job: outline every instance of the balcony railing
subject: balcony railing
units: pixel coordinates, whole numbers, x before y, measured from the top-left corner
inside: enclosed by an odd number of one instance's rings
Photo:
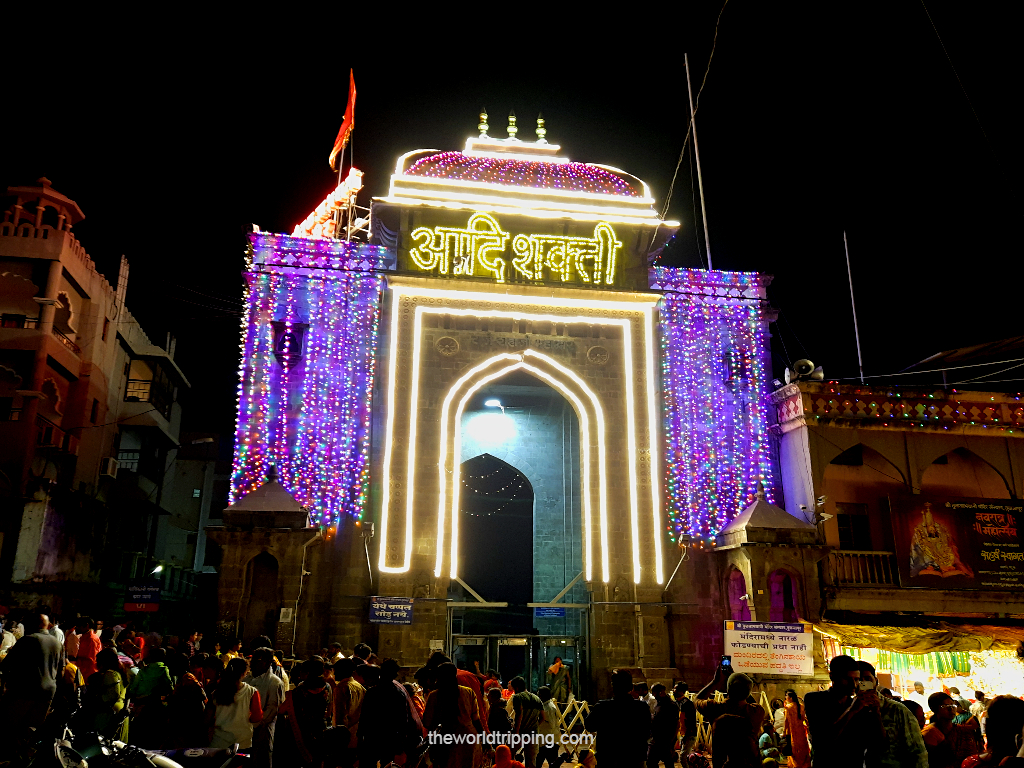
[[[67,348],[75,354],[80,354],[80,347],[65,334],[54,326],[52,329],[52,334]]]
[[[826,572],[825,577],[826,583],[833,586],[854,587],[899,586],[898,573],[895,558],[895,553],[882,551],[840,551],[830,553],[825,562]]]

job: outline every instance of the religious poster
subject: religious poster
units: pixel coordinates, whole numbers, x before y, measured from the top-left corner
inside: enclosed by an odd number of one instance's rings
[[[892,498],[891,505],[897,561],[901,586],[943,589],[1002,590],[1024,590],[1024,553],[1022,549],[1019,524],[1024,516],[1021,502],[1016,500],[964,498],[918,495]]]
[[[771,674],[793,676],[814,676],[812,628],[810,624],[797,623],[730,621],[726,620],[724,635],[724,654],[730,656],[733,671],[748,674]]]
[[[408,625],[413,623],[413,600],[409,598],[386,597],[374,596],[370,602],[369,619],[370,623],[393,624],[401,624]]]

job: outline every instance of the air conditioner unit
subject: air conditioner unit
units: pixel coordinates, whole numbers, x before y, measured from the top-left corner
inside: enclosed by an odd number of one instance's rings
[[[112,478],[116,478],[118,467],[118,462],[115,458],[109,457],[105,457],[100,460],[99,474],[102,478],[104,476]]]

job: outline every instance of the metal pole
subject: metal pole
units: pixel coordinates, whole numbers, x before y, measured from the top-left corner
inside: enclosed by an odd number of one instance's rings
[[[865,383],[863,371],[860,340],[859,339],[859,334],[852,281],[852,276],[848,248],[847,236],[844,229],[844,246],[848,271],[848,277],[851,295],[851,305],[853,316],[854,325],[858,359],[858,363],[861,385]]]
[[[684,52],[684,63],[686,74],[688,94],[691,112],[690,125],[693,139],[694,155],[696,163],[703,224],[705,235],[705,247],[709,271],[713,269],[710,249],[709,234],[704,195],[695,121],[695,116],[688,62],[688,55]]]

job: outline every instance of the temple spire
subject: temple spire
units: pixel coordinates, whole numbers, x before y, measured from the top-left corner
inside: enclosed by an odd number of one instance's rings
[[[483,107],[479,116],[480,122],[477,129],[480,131],[480,138],[488,138],[487,131],[489,130],[488,117],[486,107]]]
[[[509,114],[507,131],[509,140],[516,140],[516,136],[518,129],[516,124],[517,120],[514,110],[511,110]]]
[[[537,123],[536,134],[538,138],[538,143],[546,143],[546,134],[545,121],[541,112],[538,114]]]

